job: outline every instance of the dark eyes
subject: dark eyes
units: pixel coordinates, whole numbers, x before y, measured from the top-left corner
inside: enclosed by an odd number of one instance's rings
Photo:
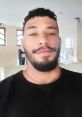
[[[54,32],[47,32],[46,35],[51,36],[53,36],[57,34]],[[36,33],[32,33],[27,36],[38,36],[40,34]]]
[[[29,36],[36,36],[38,34],[36,33],[33,33],[29,34]]]
[[[47,34],[49,35],[56,35],[56,33],[51,33],[53,32],[49,33]]]

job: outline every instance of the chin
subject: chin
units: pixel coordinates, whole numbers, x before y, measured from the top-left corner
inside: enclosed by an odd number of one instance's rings
[[[39,61],[41,60],[35,61],[32,63],[31,63],[34,67],[36,69],[39,71],[46,72],[48,72],[56,68],[58,64],[58,58],[57,57],[51,60],[49,60],[47,59],[43,60]]]

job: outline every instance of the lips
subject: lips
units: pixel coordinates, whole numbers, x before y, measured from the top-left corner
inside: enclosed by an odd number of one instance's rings
[[[41,49],[37,51],[36,54],[47,54],[53,52],[52,50],[48,49]]]

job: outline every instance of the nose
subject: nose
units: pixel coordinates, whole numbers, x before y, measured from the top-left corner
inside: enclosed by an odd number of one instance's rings
[[[46,34],[41,34],[39,37],[39,43],[40,45],[44,45],[48,44],[48,35]]]

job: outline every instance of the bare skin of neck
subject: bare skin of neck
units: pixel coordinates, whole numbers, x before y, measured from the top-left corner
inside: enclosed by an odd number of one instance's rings
[[[56,68],[49,72],[42,72],[37,70],[30,64],[28,65],[27,66],[25,70],[23,70],[23,74],[26,80],[30,82],[36,84],[40,84],[38,85],[43,84],[48,84],[55,81],[60,77],[61,73],[61,69],[58,65]]]

